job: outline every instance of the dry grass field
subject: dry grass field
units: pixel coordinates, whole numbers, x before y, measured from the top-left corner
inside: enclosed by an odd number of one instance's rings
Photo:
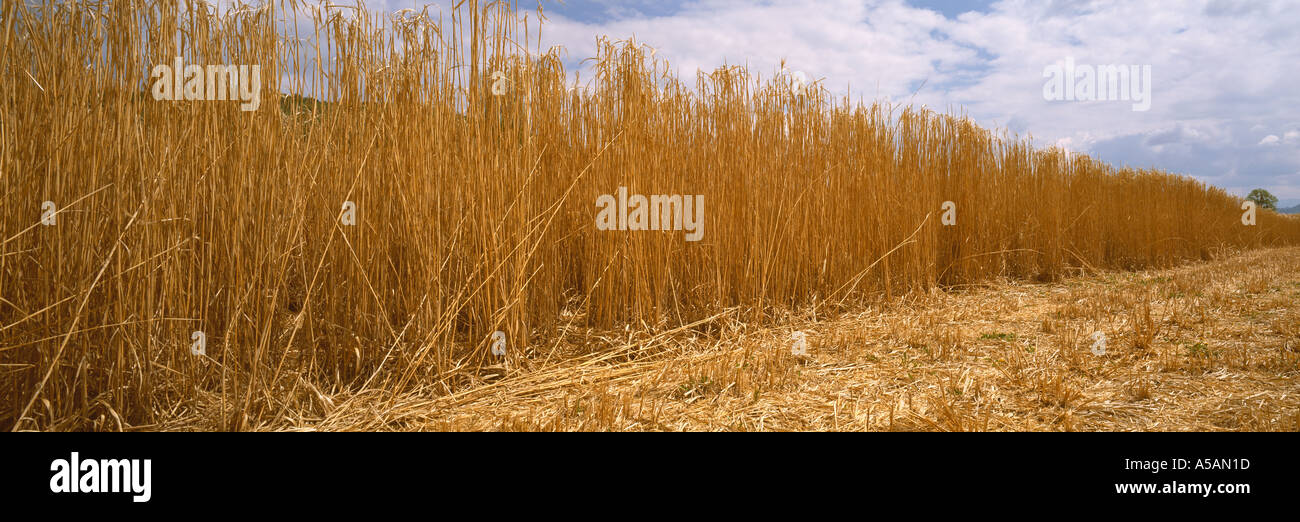
[[[590,77],[575,83],[559,49],[537,49],[538,11],[519,11],[506,2],[459,1],[455,9],[379,15],[363,9],[282,0],[219,13],[203,1],[0,2],[0,403],[0,428],[13,430],[550,429],[1296,430],[1297,219],[1261,209],[1252,224],[1243,223],[1242,198],[1175,173],[1115,166],[982,127],[959,115],[833,96],[834,78],[794,90],[786,73],[724,66],[684,80],[638,41],[601,40]],[[633,194],[700,195],[701,237],[693,242],[681,231],[614,231],[597,228],[599,199],[624,187]],[[160,99],[155,69],[177,61],[190,65],[260,67],[259,108],[245,112],[238,101]],[[804,331],[811,353],[798,359],[788,349],[794,331]],[[1099,331],[1109,338],[1106,356],[1090,354],[1091,335]],[[494,353],[495,335],[506,340],[503,356]]]
[[[968,289],[911,296],[832,318],[818,317],[812,309],[783,318],[779,326],[753,328],[729,314],[717,317],[718,335],[701,335],[699,326],[654,336],[627,332],[582,333],[557,346],[535,369],[502,371],[503,376],[451,395],[435,389],[393,397],[370,393],[318,395],[314,406],[257,427],[280,430],[699,430],[778,431],[783,430],[1300,431],[1300,248],[1257,250],[1222,260],[1157,271],[1109,272],[1050,283],[996,282]],[[167,428],[215,428],[214,420],[196,411],[191,417],[170,419]],[[790,332],[805,331],[811,344],[808,357],[792,356]],[[1108,338],[1106,355],[1093,355],[1088,337],[1099,330]]]

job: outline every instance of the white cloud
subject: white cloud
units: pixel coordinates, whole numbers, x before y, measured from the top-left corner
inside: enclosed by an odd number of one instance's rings
[[[767,78],[785,57],[791,69],[804,71],[840,95],[851,85],[855,98],[902,100],[966,113],[983,125],[1032,135],[1039,144],[1056,144],[1094,154],[1110,162],[1159,167],[1211,179],[1231,173],[1263,186],[1300,169],[1300,154],[1253,157],[1260,129],[1293,128],[1300,119],[1300,68],[1300,32],[1294,30],[1294,6],[1284,0],[1260,0],[1243,3],[1203,0],[1174,3],[1101,0],[1087,3],[1002,0],[985,12],[967,12],[955,20],[893,0],[787,0],[779,2],[701,0],[685,4],[671,16],[628,18],[601,24],[584,24],[553,14],[544,42],[567,46],[575,62],[594,53],[594,35],[631,36],[655,46],[691,86],[696,70],[709,71],[723,63],[747,65]],[[1148,112],[1133,112],[1130,102],[1050,102],[1043,99],[1043,68],[1069,56],[1079,64],[1152,66],[1152,106]],[[1282,145],[1300,142],[1300,132],[1292,131],[1275,138]]]
[[[1274,135],[1268,135],[1257,144],[1264,146],[1270,145],[1274,145],[1280,142],[1279,136]]]

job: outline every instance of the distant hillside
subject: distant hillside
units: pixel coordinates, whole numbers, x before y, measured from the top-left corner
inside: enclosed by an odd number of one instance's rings
[[[284,114],[289,115],[300,113],[310,114],[328,107],[328,103],[320,101],[310,97],[294,94],[289,94],[281,98],[281,109]]]
[[[1300,214],[1300,204],[1287,208],[1278,208],[1277,212],[1284,214]]]

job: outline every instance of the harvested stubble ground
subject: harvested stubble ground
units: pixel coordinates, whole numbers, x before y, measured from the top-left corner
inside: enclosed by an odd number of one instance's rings
[[[1224,259],[1160,271],[1096,273],[1047,284],[1008,282],[897,299],[875,308],[824,318],[813,309],[790,315],[776,327],[750,329],[727,313],[708,324],[726,324],[707,335],[701,325],[657,334],[629,332],[615,334],[571,333],[548,354],[520,360],[534,369],[507,369],[451,395],[433,389],[395,397],[372,393],[315,396],[314,411],[290,412],[259,430],[729,430],[752,431],[809,430],[1095,430],[1300,431],[1300,248],[1253,250]],[[790,334],[797,329],[807,333],[811,353],[805,358],[792,356]],[[204,429],[201,418],[189,416],[153,428]],[[1091,353],[1098,330],[1107,336],[1105,356]]]

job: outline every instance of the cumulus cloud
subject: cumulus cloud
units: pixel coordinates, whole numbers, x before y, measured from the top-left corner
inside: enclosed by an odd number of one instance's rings
[[[686,79],[725,63],[744,64],[769,76],[785,58],[791,69],[804,71],[837,94],[915,103],[966,113],[986,126],[1006,129],[1046,145],[1056,144],[1118,164],[1159,168],[1184,173],[1225,186],[1279,188],[1281,197],[1300,198],[1293,179],[1300,168],[1300,96],[1294,88],[1300,81],[1300,32],[1294,31],[1294,5],[1282,0],[1155,2],[1002,0],[975,11],[949,16],[899,0],[789,0],[783,1],[701,0],[680,3],[664,2],[650,15],[638,4],[621,15],[612,11],[586,17],[564,8],[553,9],[544,42],[566,46],[575,62],[593,54],[596,34],[648,42]],[[1151,66],[1151,110],[1136,113],[1128,101],[1049,101],[1043,97],[1044,68],[1070,57],[1078,64]]]

